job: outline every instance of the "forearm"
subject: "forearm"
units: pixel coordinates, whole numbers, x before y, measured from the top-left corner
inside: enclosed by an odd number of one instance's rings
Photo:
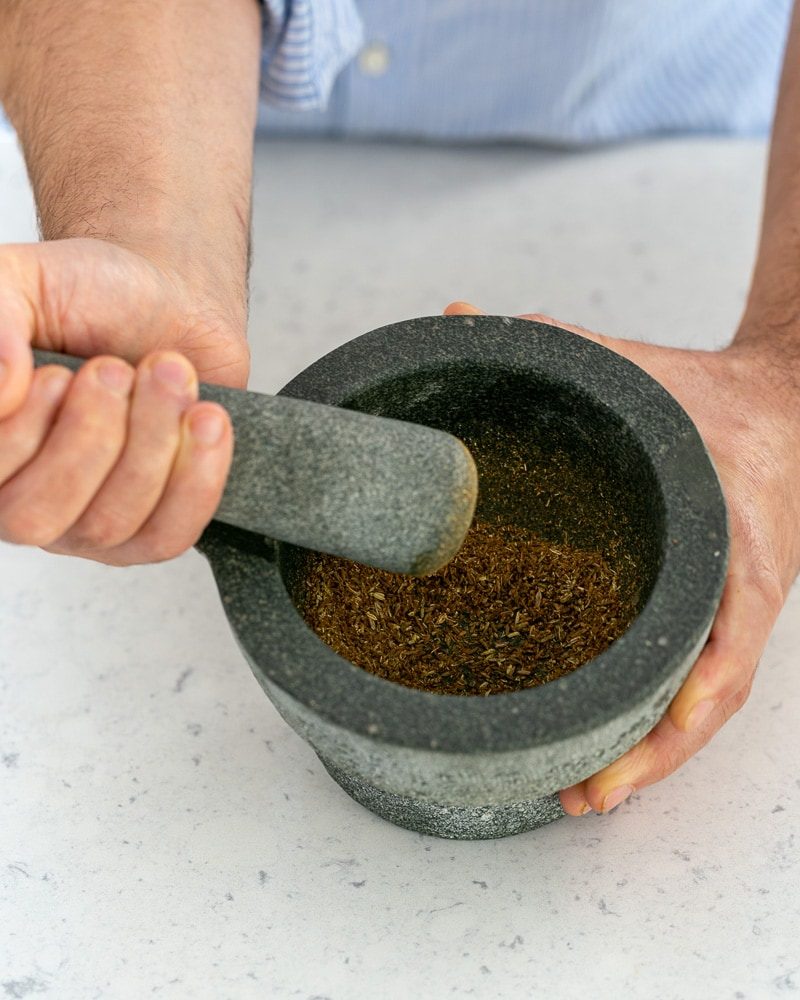
[[[179,276],[191,289],[214,296],[216,306],[244,329],[249,231],[253,131],[256,117],[261,18],[256,0],[122,0],[112,4],[97,0],[0,0],[0,95],[24,149],[45,240],[84,236],[104,238],[139,252]]]
[[[772,137],[760,243],[746,310],[736,342],[740,344],[761,342],[788,352],[800,361],[800,0],[796,0],[794,13],[790,27]]]

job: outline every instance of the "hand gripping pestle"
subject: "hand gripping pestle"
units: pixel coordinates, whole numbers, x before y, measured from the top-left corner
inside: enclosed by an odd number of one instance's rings
[[[420,575],[435,571],[447,563],[458,550],[471,523],[477,496],[477,473],[470,452],[457,438],[433,428],[303,400],[201,383],[198,397],[221,404],[231,416],[235,437],[232,466],[215,519],[254,532],[391,571]],[[84,359],[35,350],[35,365],[59,364],[77,371]]]

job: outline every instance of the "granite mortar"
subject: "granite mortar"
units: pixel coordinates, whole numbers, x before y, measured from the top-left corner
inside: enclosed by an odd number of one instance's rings
[[[532,829],[563,815],[556,793],[620,756],[658,722],[704,645],[721,595],[728,558],[727,516],[721,488],[709,456],[692,421],[670,394],[638,367],[595,343],[547,325],[502,317],[430,317],[394,324],[359,337],[314,363],[282,390],[284,394],[425,424],[463,435],[497,424],[535,434],[538,448],[571,455],[587,485],[585,502],[596,516],[575,518],[568,507],[540,509],[527,495],[504,495],[501,470],[482,476],[479,509],[577,544],[599,544],[609,526],[623,524],[641,570],[642,607],[629,629],[600,655],[564,677],[535,688],[483,698],[433,694],[393,684],[342,659],[310,630],[296,608],[302,596],[304,550],[212,522],[198,546],[210,561],[233,632],[259,683],[288,723],[313,746],[331,775],[352,797],[380,816],[419,832],[460,839],[497,837]]]

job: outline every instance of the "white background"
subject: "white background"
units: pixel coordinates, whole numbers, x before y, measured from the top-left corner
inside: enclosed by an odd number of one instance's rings
[[[207,566],[195,552],[169,564],[122,571],[0,545],[0,997],[328,998],[332,1000],[470,997],[780,998],[799,989],[800,773],[800,595],[795,590],[764,657],[750,702],[714,742],[671,779],[641,792],[609,816],[565,819],[538,831],[497,842],[449,843],[394,828],[356,805],[328,778],[311,750],[285,726],[262,694],[233,642]],[[760,142],[679,141],[575,154],[299,142],[258,148],[252,319],[253,388],[272,391],[325,351],[375,325],[438,311],[452,298],[468,298],[492,312],[545,311],[607,332],[681,345],[718,346],[732,334],[743,299],[756,234],[764,151]],[[33,238],[32,208],[20,161],[9,136],[0,141],[0,241]]]

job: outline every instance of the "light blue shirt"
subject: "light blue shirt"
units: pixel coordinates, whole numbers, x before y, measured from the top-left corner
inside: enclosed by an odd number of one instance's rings
[[[763,134],[771,121],[792,0],[266,0],[262,125],[273,132],[468,140],[517,140],[561,144],[587,144],[665,133]]]
[[[554,144],[581,145],[669,133],[764,134],[770,127],[792,0],[265,0],[261,128],[281,134],[345,135],[457,140],[518,140]]]

